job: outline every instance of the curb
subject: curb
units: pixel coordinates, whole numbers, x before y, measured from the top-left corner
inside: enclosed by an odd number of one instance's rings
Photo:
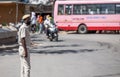
[[[19,45],[17,44],[12,44],[10,45],[2,45],[0,46],[0,50],[9,50],[14,48],[18,48]]]

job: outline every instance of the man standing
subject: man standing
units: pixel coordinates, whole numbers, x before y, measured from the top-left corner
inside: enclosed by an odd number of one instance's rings
[[[32,33],[35,33],[36,31],[36,16],[35,12],[32,12],[31,15],[31,27]]]
[[[40,15],[39,14],[37,20],[39,24],[39,33],[43,33],[44,28],[43,25],[43,17]]]
[[[19,50],[20,59],[21,63],[21,77],[30,77],[30,67],[31,69],[30,64],[30,55],[29,50],[31,42],[30,37],[28,25],[30,22],[29,23],[30,19],[30,15],[28,14],[24,15],[22,18],[23,22],[19,29],[18,36]]]

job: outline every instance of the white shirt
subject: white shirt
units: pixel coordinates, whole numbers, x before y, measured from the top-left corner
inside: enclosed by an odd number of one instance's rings
[[[31,43],[30,36],[28,27],[24,22],[19,29],[18,36],[18,41],[19,45],[22,45],[21,40],[23,38],[25,38],[27,48],[28,46],[29,48]]]
[[[31,19],[31,24],[36,24],[36,19],[35,12],[32,12]]]
[[[49,28],[55,28],[55,25],[51,23],[49,19],[46,19],[44,22],[45,28],[51,27]]]

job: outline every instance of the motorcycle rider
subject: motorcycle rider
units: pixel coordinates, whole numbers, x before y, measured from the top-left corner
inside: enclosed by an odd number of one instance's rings
[[[47,37],[49,38],[49,32],[50,34],[49,28],[55,28],[55,26],[52,20],[52,17],[49,16],[51,15],[47,15],[45,20],[44,23],[45,28]]]

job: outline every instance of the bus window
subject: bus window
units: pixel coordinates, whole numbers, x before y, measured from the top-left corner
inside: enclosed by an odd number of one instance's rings
[[[67,15],[71,15],[72,13],[72,5],[65,5],[65,14]]]
[[[58,15],[64,15],[64,5],[58,5]]]
[[[73,6],[73,13],[74,15],[78,15],[81,14],[81,8],[80,10],[81,6],[77,4],[76,4],[74,5]]]
[[[87,9],[85,5],[74,4],[73,7],[73,13],[74,15],[87,14],[86,8]]]
[[[116,4],[116,14],[120,14],[120,4]]]
[[[100,14],[100,5],[93,4],[91,5],[87,5],[88,10],[88,14]]]
[[[86,5],[81,5],[81,14],[87,14],[87,9]]]
[[[101,14],[115,14],[115,5],[113,4],[101,4]]]

